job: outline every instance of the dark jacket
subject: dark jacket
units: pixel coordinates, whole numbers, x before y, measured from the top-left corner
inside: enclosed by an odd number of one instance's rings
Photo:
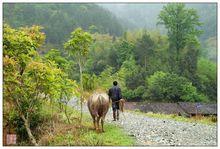
[[[108,94],[110,98],[113,102],[116,101],[120,100],[122,97],[121,93],[121,89],[117,86],[113,86],[113,87],[109,89],[109,93]]]

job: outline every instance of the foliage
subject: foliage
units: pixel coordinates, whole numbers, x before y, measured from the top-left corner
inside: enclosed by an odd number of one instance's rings
[[[145,95],[146,98],[152,99],[158,101],[165,101],[165,100],[177,102],[179,101],[183,101],[196,102],[201,101],[203,102],[207,100],[205,96],[201,94],[198,93],[196,88],[193,85],[192,87],[192,83],[185,78],[183,77],[179,77],[178,75],[174,74],[167,73],[161,72],[156,72],[146,80],[147,86],[147,92]]]
[[[80,96],[81,114],[80,120],[82,123],[82,104],[83,100],[84,100],[82,95],[83,93],[83,72],[85,61],[86,56],[88,55],[89,47],[92,41],[92,37],[90,33],[86,32],[85,32],[80,28],[78,28],[72,32],[71,35],[70,39],[65,43],[64,44],[64,49],[68,51],[70,58],[72,58],[76,61],[79,66],[80,80],[80,90],[81,98]]]
[[[154,42],[151,38],[147,33],[144,33],[142,37],[137,40],[135,51],[135,57],[137,61],[142,67],[147,68],[150,62],[149,59],[153,56],[154,52],[154,50],[153,52],[155,44]]]
[[[71,81],[61,75],[64,73],[51,61],[44,62],[35,50],[39,47],[42,41],[44,34],[40,33],[40,27],[35,26],[31,28],[23,28],[16,30],[11,28],[7,25],[4,25],[4,43],[3,41],[4,52],[3,63],[4,69],[3,73],[4,77],[4,103],[12,103],[13,107],[16,112],[15,117],[20,124],[14,127],[24,127],[32,144],[38,145],[37,141],[33,135],[31,128],[34,126],[38,126],[40,122],[40,115],[38,114],[41,110],[42,101],[49,100],[51,103],[57,100],[60,96],[60,88],[64,89],[65,97],[73,96],[77,94],[75,83],[71,83],[67,84],[65,82],[69,82]],[[17,129],[19,134],[23,133],[23,130]],[[63,86],[62,83],[65,83]]]
[[[86,91],[90,91],[94,90],[96,86],[96,82],[97,78],[94,74],[92,75],[84,73],[83,76],[83,87]]]
[[[215,102],[216,102],[217,96],[217,68],[216,64],[206,59],[202,58],[201,57],[198,61],[198,67],[197,71],[199,83],[198,84],[198,90],[204,94],[209,97],[210,101]]]
[[[70,41],[69,39],[64,45],[64,47],[67,51],[68,49],[69,55],[74,56],[74,54],[76,58],[84,56],[87,54],[88,54],[88,48],[92,40],[92,38],[90,34],[86,32],[85,32],[80,28],[78,28],[72,32],[70,37]]]
[[[194,41],[194,44],[199,44],[197,37],[201,34],[201,30],[198,29],[199,26],[201,26],[201,22],[199,21],[199,17],[196,10],[194,9],[185,8],[185,6],[182,2],[178,4],[169,4],[163,7],[163,9],[160,13],[158,17],[159,18],[159,22],[157,23],[161,24],[165,25],[165,26],[168,31],[169,43],[170,45],[168,53],[169,53],[170,65],[170,69],[176,73],[180,75],[182,75],[181,70],[181,66],[180,62],[181,56],[184,51],[184,49],[189,43],[189,41]]]
[[[65,71],[67,68],[68,70],[69,64],[68,60],[64,57],[62,56],[60,51],[56,49],[52,49],[50,50],[44,55],[45,59],[53,62],[57,65],[57,67]]]
[[[142,99],[142,97],[144,93],[146,90],[144,86],[138,86],[137,88],[133,90],[129,89],[126,88],[122,90],[123,98],[128,99],[128,101],[131,100],[138,100]]]
[[[116,59],[117,57],[116,62],[118,67],[120,67],[124,61],[128,60],[128,59],[134,55],[134,47],[133,43],[131,43],[125,40],[122,39],[120,40],[119,41],[115,43],[114,47],[116,50],[115,49],[116,55]]]
[[[203,43],[204,47],[201,49],[200,54],[201,56],[212,61],[216,63],[217,61],[217,38],[215,37],[211,37],[209,38],[206,40],[205,41],[204,45]]]
[[[88,58],[85,65],[85,71],[86,69],[88,73],[93,74],[99,75],[106,67],[108,65],[114,67],[112,66],[116,66],[115,62],[117,58],[116,56],[115,58],[113,51],[109,48],[111,48],[113,43],[112,44],[113,37],[108,34],[100,34],[96,33],[91,35],[94,40],[90,47],[88,55]]]

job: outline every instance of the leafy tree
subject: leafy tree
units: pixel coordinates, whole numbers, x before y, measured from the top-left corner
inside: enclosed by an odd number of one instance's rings
[[[59,95],[59,100],[60,110],[62,111],[63,107],[62,109],[62,104],[66,105],[64,107],[64,113],[66,117],[69,124],[71,123],[70,116],[69,116],[67,108],[68,108],[68,104],[71,98],[74,97],[79,97],[78,86],[76,82],[70,79],[68,79],[68,75],[64,73],[60,72],[62,73],[59,73],[59,78],[58,76],[59,82],[59,89],[57,90]]]
[[[207,101],[207,98],[203,95],[198,93],[196,88],[192,85],[192,83],[185,78],[183,77],[179,77],[178,75],[174,74],[167,73],[161,72],[155,72],[154,75],[153,75],[146,79],[147,87],[147,91],[144,95],[144,98],[158,101],[171,101],[175,102],[180,101],[201,102]]]
[[[139,65],[140,64],[142,66],[146,69],[150,62],[149,60],[151,56],[152,58],[154,51],[153,53],[154,47],[155,47],[154,42],[151,38],[147,33],[144,33],[142,37],[138,39],[136,44],[135,51],[135,57]]]
[[[85,69],[87,73],[99,75],[105,69],[107,65],[114,66],[115,61],[114,61],[117,57],[113,59],[112,58],[111,56],[110,56],[112,52],[111,49],[113,42],[112,44],[112,39],[113,37],[108,34],[104,34],[94,33],[96,34],[92,34],[94,41],[89,49],[88,58],[85,65]]]
[[[113,74],[113,68],[109,66],[103,71],[102,71],[98,78],[97,83],[98,81],[98,85],[97,86],[102,89],[104,90],[108,90],[112,85],[112,82],[115,80]]]
[[[44,56],[45,60],[46,60],[51,63],[55,63],[54,64],[56,68],[63,70],[56,74],[57,76],[57,84],[58,86],[57,91],[59,95],[58,97],[58,101],[60,110],[61,112],[63,109],[62,103],[63,104],[65,104],[64,108],[64,114],[66,115],[68,122],[69,123],[70,123],[69,114],[68,116],[67,109],[68,103],[72,96],[77,96],[77,93],[78,95],[77,88],[78,88],[75,81],[69,79],[68,72],[70,72],[71,66],[73,64],[72,61],[68,61],[65,57],[62,56],[60,51],[55,49],[50,49]]]
[[[115,52],[116,55],[115,55],[117,58],[115,63],[117,63],[117,66],[120,67],[124,61],[128,60],[128,59],[134,55],[134,44],[125,40],[126,39],[122,39],[120,40],[115,44],[114,48],[117,50],[115,50],[116,54]]]
[[[93,34],[94,33],[98,32],[98,28],[94,25],[90,25],[92,26],[89,26],[89,32]]]
[[[6,24],[4,24],[3,41],[3,63],[4,69],[3,73],[4,77],[4,100],[8,100],[14,104],[17,112],[19,113],[19,117],[23,120],[25,128],[31,142],[35,145],[37,145],[36,140],[31,131],[30,127],[30,123],[31,113],[36,110],[38,110],[39,104],[39,97],[40,93],[47,94],[47,91],[43,92],[39,86],[45,86],[49,80],[44,82],[42,75],[46,75],[45,78],[46,79],[52,76],[48,75],[51,71],[46,69],[44,64],[32,61],[32,57],[37,55],[36,50],[40,46],[44,39],[44,35],[40,31],[41,28],[37,26],[34,26],[30,28],[22,28],[18,30],[13,29]]]
[[[4,49],[3,64],[4,68],[3,72],[4,78],[4,103],[12,103],[14,109],[11,111],[16,111],[16,116],[23,121],[18,127],[24,127],[30,140],[33,145],[38,145],[37,141],[33,133],[31,128],[38,125],[39,119],[40,119],[38,114],[41,110],[41,106],[45,101],[49,101],[52,107],[52,103],[61,97],[69,98],[76,95],[77,90],[74,81],[73,83],[62,75],[63,73],[54,62],[50,61],[43,61],[36,51],[36,49],[40,47],[44,34],[40,32],[40,27],[36,26],[30,28],[12,29],[9,25],[4,25],[3,45]],[[61,96],[60,93],[66,93]]]
[[[208,96],[211,102],[216,102],[217,100],[217,68],[216,64],[206,59],[202,58],[201,57],[198,61],[198,65],[197,74],[199,82],[197,86],[198,90],[203,93],[207,96]]]
[[[50,50],[44,55],[45,59],[46,59],[55,63],[56,65],[57,63],[57,67],[65,71],[69,66],[69,64],[68,60],[64,57],[62,56],[60,51],[56,49],[52,49]]]
[[[201,31],[197,28],[202,25],[199,21],[199,17],[195,9],[187,9],[183,3],[180,3],[176,4],[169,4],[163,7],[163,9],[160,13],[158,19],[159,17],[159,22],[157,23],[161,24],[165,25],[165,26],[168,31],[169,42],[170,46],[168,51],[169,55],[169,60],[170,66],[171,71],[175,71],[177,74],[181,74],[180,68],[181,68],[180,60],[181,55],[184,51],[184,49],[186,46],[189,40],[198,41],[197,38],[201,33]]]
[[[84,73],[83,76],[83,88],[88,91],[90,91],[94,89],[95,89],[96,85],[96,76],[94,74],[92,75]]]
[[[92,41],[92,37],[89,33],[85,32],[80,28],[78,28],[72,32],[71,35],[70,39],[64,44],[64,48],[68,51],[69,55],[76,61],[79,67],[80,77],[80,87],[81,99],[80,97],[81,103],[81,116],[80,121],[82,121],[82,105],[83,99],[82,95],[83,91],[83,70],[85,62],[85,59],[88,53],[89,47]]]
[[[200,56],[201,56],[212,61],[216,63],[217,61],[217,37],[211,37],[209,38],[205,41],[203,46],[201,47],[203,47],[201,51],[200,52]]]
[[[181,67],[179,68],[180,74],[185,77],[192,81],[193,85],[196,85],[196,78],[197,64],[199,52],[199,48],[200,48],[199,42],[192,37],[188,39],[186,47],[184,49],[185,53],[182,54],[180,62]]]

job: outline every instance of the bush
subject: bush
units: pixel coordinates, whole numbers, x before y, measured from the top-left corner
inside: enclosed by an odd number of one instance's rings
[[[145,87],[143,86],[138,86],[137,88],[133,90],[125,88],[126,89],[122,89],[122,92],[123,98],[130,100],[134,100],[132,99],[138,100],[142,100],[142,97],[145,91]]]
[[[148,88],[146,93],[143,95],[144,97],[152,100],[167,101],[176,101],[174,102],[183,101],[188,101],[190,102],[201,101],[203,102],[207,100],[205,96],[198,93],[196,88],[194,87],[190,81],[183,77],[181,77],[175,74],[172,74],[159,71],[160,72],[156,72],[147,79],[146,82]]]
[[[16,111],[12,110],[10,113],[9,120],[10,127],[15,129],[16,133],[18,136],[19,143],[20,142],[28,140],[28,135],[24,125],[24,122],[20,117]],[[38,138],[39,136],[39,132],[37,130],[38,127],[43,123],[44,119],[48,119],[50,117],[48,117],[42,113],[40,112],[32,112],[30,118],[31,116],[30,122],[31,120],[30,126],[31,130],[32,130],[34,135]]]
[[[217,100],[217,68],[216,64],[210,61],[203,58],[200,58],[198,62],[198,67],[197,71],[198,79],[197,87],[199,91],[203,93],[207,96],[209,97],[210,101],[216,102]]]
[[[88,91],[93,90],[95,88],[95,84],[96,76],[94,74],[92,75],[84,73],[83,76],[83,88]]]
[[[125,88],[127,89],[122,89],[122,92],[123,98],[128,99],[133,99],[135,96],[134,92],[132,90]]]
[[[137,97],[141,98],[143,95],[145,91],[145,87],[143,86],[138,86],[134,91],[134,95]]]

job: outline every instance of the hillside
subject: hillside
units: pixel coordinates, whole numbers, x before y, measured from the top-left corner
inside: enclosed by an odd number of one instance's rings
[[[3,5],[4,10],[3,13],[4,22],[9,24],[13,27],[30,26],[34,24],[43,26],[47,37],[46,40],[47,43],[58,44],[63,43],[68,37],[70,32],[74,30],[75,28],[80,27],[91,32],[108,33],[111,35],[117,36],[121,35],[123,31],[122,27],[118,21],[115,16],[108,11],[97,5],[91,4],[48,4],[7,4],[7,3]]]

